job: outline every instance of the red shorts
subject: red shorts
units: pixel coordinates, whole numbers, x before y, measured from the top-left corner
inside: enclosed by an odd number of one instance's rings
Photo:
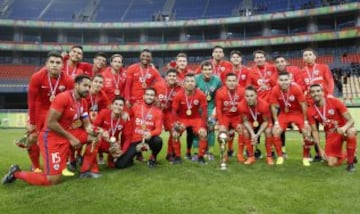
[[[325,154],[330,157],[342,157],[342,147],[344,139],[344,136],[337,133],[326,133],[326,139],[325,150]]]
[[[202,120],[200,118],[190,119],[180,118],[179,121],[181,123],[186,127],[192,127],[193,132],[196,134],[198,133],[201,128],[207,129],[206,128],[202,126]]]
[[[170,112],[164,112],[163,123],[165,131],[171,131],[171,130],[173,126],[172,113]]]
[[[66,164],[70,149],[69,143],[67,139],[59,136],[54,133],[48,131],[41,132],[38,139],[39,143],[39,147],[43,158],[44,166],[44,170],[45,174],[50,175],[61,175],[62,171],[66,166]]]
[[[303,113],[298,112],[290,113],[285,113],[281,112],[278,117],[278,121],[280,126],[283,131],[285,131],[289,125],[289,124],[294,123],[298,127],[300,131],[304,128],[304,118],[302,114]]]
[[[84,130],[86,129],[81,128],[78,128],[69,130],[67,131],[70,133],[79,140],[81,144],[86,144],[88,141],[88,133]]]
[[[242,124],[242,120],[240,116],[232,117],[223,116],[223,118],[221,122],[219,122],[220,127],[221,126],[225,126],[227,130],[230,130],[232,127],[232,129],[236,129],[238,125],[241,125]]]

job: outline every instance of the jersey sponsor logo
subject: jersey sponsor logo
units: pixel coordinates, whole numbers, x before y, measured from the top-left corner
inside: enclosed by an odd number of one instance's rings
[[[194,105],[199,105],[199,100],[196,99],[193,101]]]
[[[270,76],[272,73],[271,71],[266,71],[266,74]]]
[[[224,101],[224,106],[228,106],[229,104],[229,102],[228,101]]]

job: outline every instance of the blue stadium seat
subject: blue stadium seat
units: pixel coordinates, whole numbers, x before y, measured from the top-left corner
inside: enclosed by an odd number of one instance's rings
[[[166,0],[150,0],[146,1],[142,0],[134,0],[133,3],[124,20],[127,21],[151,21],[152,19],[153,14],[161,11],[164,5]]]
[[[50,7],[43,16],[42,19],[47,20],[56,21],[60,20],[61,21],[72,21],[73,19],[73,15],[77,12],[81,11],[88,3],[87,1],[61,0],[56,0]]]
[[[48,3],[48,1],[40,0],[15,0],[10,10],[12,11],[9,14],[8,18],[17,19],[31,19],[29,20],[37,19],[41,12],[46,6]]]
[[[111,1],[113,0],[104,0],[100,2],[100,4],[97,13],[96,21],[101,22],[103,22],[120,21],[122,16],[129,5],[131,1],[132,0]]]

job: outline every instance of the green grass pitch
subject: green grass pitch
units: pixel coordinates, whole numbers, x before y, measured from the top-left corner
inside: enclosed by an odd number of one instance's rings
[[[345,169],[346,165],[335,168],[326,167],[323,163],[313,163],[311,167],[303,167],[301,161],[302,150],[299,133],[287,132],[287,152],[289,157],[282,166],[267,166],[264,159],[251,166],[247,166],[237,163],[235,158],[230,159],[227,172],[218,169],[218,151],[215,160],[203,166],[186,160],[180,165],[170,165],[165,159],[166,145],[158,157],[160,164],[156,169],[150,169],[144,164],[137,162],[130,169],[120,170],[102,168],[102,177],[98,179],[88,179],[82,180],[75,177],[64,179],[60,185],[49,187],[38,187],[28,185],[21,181],[17,181],[13,184],[0,186],[0,213],[148,213],[164,213],[168,214],[183,213],[309,213],[359,213],[360,170],[349,174]],[[13,139],[21,136],[22,130],[0,130],[0,172],[1,176],[6,173],[11,164],[16,163],[24,169],[29,169],[29,161],[25,151],[18,148],[12,143]],[[263,142],[259,148],[264,151]]]

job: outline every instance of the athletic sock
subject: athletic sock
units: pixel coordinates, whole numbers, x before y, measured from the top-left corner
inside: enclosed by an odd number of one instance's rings
[[[47,175],[43,173],[28,172],[18,171],[20,172],[15,172],[14,174],[16,178],[22,180],[27,183],[32,185],[43,186],[47,186],[52,184],[47,180]]]

